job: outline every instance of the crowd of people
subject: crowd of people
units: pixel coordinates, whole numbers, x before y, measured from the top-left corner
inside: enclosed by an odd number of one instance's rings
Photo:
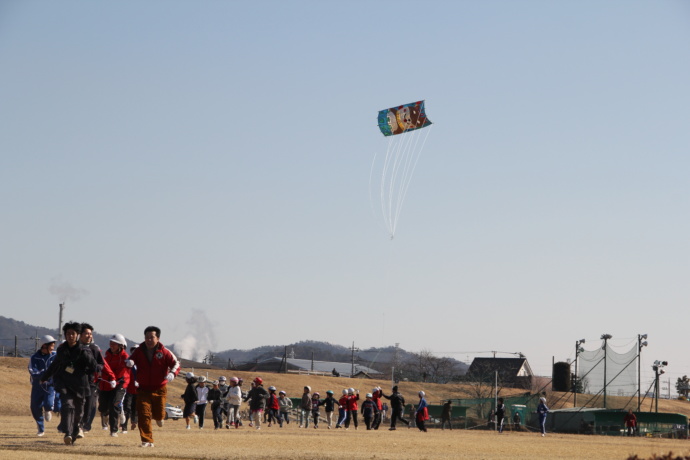
[[[144,329],[144,341],[128,350],[125,337],[114,333],[104,354],[93,341],[93,326],[87,323],[68,322],[61,328],[66,340],[56,348],[57,341],[50,335],[42,337],[40,349],[30,358],[29,369],[32,385],[30,407],[40,437],[45,435],[45,423],[51,420],[54,411],[60,414],[59,430],[66,445],[72,445],[90,431],[97,412],[101,415],[101,428],[109,431],[111,438],[138,428],[142,447],[154,447],[152,421],[161,428],[166,417],[167,385],[175,379],[181,369],[177,357],[160,342],[161,330],[154,325]],[[393,386],[391,394],[386,395],[381,387],[375,387],[361,399],[359,390],[345,387],[337,400],[333,390],[327,390],[324,396],[305,385],[297,408],[284,390],[278,391],[274,385],[265,389],[262,377],[254,378],[245,392],[242,378],[221,376],[216,380],[208,382],[207,377],[187,372],[184,377],[187,385],[181,397],[185,403],[182,413],[187,429],[191,429],[192,419],[202,430],[205,424],[206,410],[209,405],[214,429],[238,429],[243,426],[241,405],[247,403],[246,417],[248,425],[259,430],[263,424],[283,426],[289,424],[291,410],[297,410],[299,428],[318,428],[322,423],[321,408],[325,414],[326,429],[359,429],[360,416],[366,430],[378,430],[387,415],[389,401],[391,410],[389,431],[396,430],[398,422],[426,433],[426,421],[430,419],[424,390],[418,392],[418,401],[408,419],[404,417],[406,403],[397,386]],[[548,408],[543,397],[537,410],[543,436]],[[450,425],[451,405],[449,400],[443,407],[441,426]],[[505,407],[501,398],[495,414],[502,432]]]
[[[120,333],[110,337],[109,348],[104,354],[93,341],[93,326],[87,323],[69,322],[61,328],[66,340],[55,348],[57,341],[50,335],[42,337],[40,349],[30,358],[29,367],[32,386],[30,407],[38,428],[37,436],[45,436],[45,423],[51,421],[53,412],[60,412],[58,431],[64,435],[63,440],[66,445],[72,445],[90,431],[97,412],[101,414],[101,428],[110,431],[110,436],[117,437],[119,432],[127,434],[128,424],[131,431],[138,427],[142,447],[153,447],[152,420],[161,428],[165,417],[167,386],[179,373],[180,365],[175,355],[160,342],[160,329],[155,326],[148,326],[144,332],[144,343],[131,347],[129,355],[125,338]]]
[[[367,430],[378,430],[388,410],[388,405],[383,398],[390,400],[396,418],[391,418],[390,430],[396,430],[396,421],[401,420],[409,426],[410,422],[401,417],[406,403],[404,398],[395,386],[391,395],[385,395],[381,387],[375,387],[361,399],[359,391],[352,388],[343,389],[340,398],[336,399],[334,390],[327,390],[324,397],[317,391],[312,392],[311,386],[305,386],[299,404],[295,407],[285,391],[272,386],[265,388],[263,379],[259,376],[250,382],[248,391],[242,389],[243,378],[222,376],[210,383],[205,376],[195,376],[193,372],[186,372],[185,379],[187,385],[181,397],[184,401],[183,416],[187,429],[191,429],[192,422],[197,423],[199,429],[204,429],[207,406],[210,404],[214,430],[236,428],[243,426],[241,404],[248,403],[246,414],[248,426],[261,429],[263,423],[270,427],[277,424],[280,428],[290,423],[290,413],[293,409],[297,411],[299,428],[318,428],[323,420],[321,411],[323,407],[326,429],[348,429],[352,426],[356,431],[360,426],[359,414]],[[424,392],[419,392],[419,403],[415,412],[416,426],[422,431],[426,431],[424,421],[428,419],[428,407]]]

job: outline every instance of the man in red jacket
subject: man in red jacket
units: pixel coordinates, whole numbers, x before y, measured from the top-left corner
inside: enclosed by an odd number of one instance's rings
[[[156,420],[158,426],[162,428],[165,412],[167,389],[167,383],[171,382],[179,372],[180,366],[176,356],[159,341],[161,330],[155,326],[150,326],[145,329],[145,341],[136,349],[132,353],[127,363],[128,367],[137,366],[136,380],[139,385],[137,393],[136,408],[138,416],[138,424],[142,443],[141,447],[154,447],[151,420]]]

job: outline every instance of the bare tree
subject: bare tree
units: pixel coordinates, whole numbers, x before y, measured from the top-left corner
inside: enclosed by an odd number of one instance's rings
[[[430,350],[423,350],[418,353],[410,353],[410,357],[403,363],[403,369],[405,374],[409,379],[418,381],[434,383],[446,383],[456,377],[456,372],[455,363],[453,359],[445,357],[436,357]]]
[[[500,374],[498,376],[498,385],[496,388],[496,371],[490,366],[475,366],[471,371],[466,374],[463,379],[468,385],[468,391],[473,398],[480,399],[490,399],[494,397],[495,390],[499,395],[504,385],[503,382],[504,380]],[[476,405],[476,415],[480,420],[487,416],[491,407],[491,401],[486,401]]]

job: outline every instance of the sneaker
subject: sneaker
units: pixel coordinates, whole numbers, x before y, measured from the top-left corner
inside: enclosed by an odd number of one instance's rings
[[[52,418],[52,412],[50,411],[45,411],[44,419],[46,422],[50,422]]]
[[[123,411],[119,415],[118,421],[119,425],[124,425],[126,421],[126,417]]]
[[[128,434],[128,431],[126,429],[122,429],[121,433],[124,434]]]
[[[118,436],[117,432],[110,432],[110,436],[113,437],[118,437]]]
[[[137,427],[137,423],[132,423],[130,428],[131,430],[135,430]]]
[[[76,436],[77,440],[78,439],[84,438],[84,432],[80,427],[78,434]]]
[[[190,425],[186,425],[186,429],[189,430],[191,429]]]
[[[164,421],[162,420],[156,420],[156,423],[158,427],[163,427],[164,423]]]
[[[392,431],[397,429],[395,427],[391,427],[390,429],[389,427],[389,431]]]
[[[154,447],[154,443],[148,442],[142,442],[141,445],[142,448],[149,447]]]
[[[44,436],[45,432],[43,431],[38,431],[37,434],[38,437],[40,437]]]
[[[65,445],[72,445],[73,443],[72,437],[69,435],[65,435],[63,439]]]

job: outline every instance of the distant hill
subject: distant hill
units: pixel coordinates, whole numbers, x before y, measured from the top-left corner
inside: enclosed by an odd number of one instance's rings
[[[38,340],[45,335],[50,335],[57,339],[58,337],[57,328],[53,329],[30,325],[26,323],[2,316],[0,316],[0,356],[14,356],[15,352],[15,338],[16,336],[17,352],[18,356],[23,357],[27,357],[34,353],[38,346]],[[94,334],[94,341],[103,351],[109,347],[109,340],[112,334],[98,334],[98,328]],[[128,344],[133,343],[140,343],[140,341],[136,341],[126,338]],[[95,323],[93,327],[98,327]]]
[[[213,354],[213,364],[220,367],[231,368],[245,363],[261,361],[273,357],[282,357],[285,353],[289,357],[300,359],[313,359],[319,361],[351,362],[353,358],[352,350],[347,347],[324,342],[307,340],[284,346],[263,346],[248,350],[232,349],[221,351]],[[393,366],[397,361],[399,367],[411,361],[415,355],[403,349],[390,346],[380,348],[356,349],[354,356],[355,364],[361,365],[372,368],[389,375]],[[462,375],[466,373],[468,365],[462,362],[452,359],[456,374]]]
[[[275,357],[281,357],[285,354],[298,359],[313,359],[319,361],[351,362],[353,358],[352,350],[348,347],[324,342],[307,340],[286,345],[267,345],[247,350],[231,349],[211,353],[212,358],[208,364],[224,369],[233,368],[239,365]],[[17,337],[17,350],[19,356],[29,357],[37,347],[37,339],[47,334],[58,337],[56,329],[35,326],[0,315],[0,356],[14,356],[15,336]],[[398,370],[404,368],[406,363],[413,361],[414,354],[403,349],[391,346],[379,348],[356,349],[354,355],[355,364],[375,369],[388,376],[396,362]],[[99,325],[95,324],[94,340],[104,351],[109,345],[109,339],[112,333],[99,334]],[[455,375],[461,375],[466,373],[468,365],[462,362],[451,359]],[[127,338],[128,344],[141,342]],[[416,378],[411,372],[406,371],[404,375]],[[174,343],[171,348],[175,351]]]

